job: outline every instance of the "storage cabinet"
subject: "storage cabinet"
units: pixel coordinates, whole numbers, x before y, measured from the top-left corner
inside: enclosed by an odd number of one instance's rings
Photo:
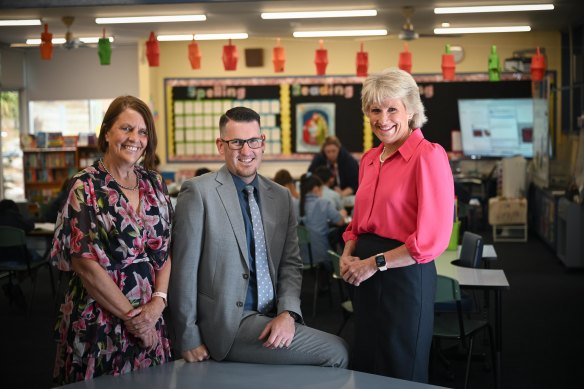
[[[563,191],[558,192],[548,189],[543,189],[536,186],[532,185],[530,189],[530,207],[529,212],[531,219],[530,221],[531,227],[543,241],[556,251],[557,241],[557,209],[558,201]]]
[[[563,262],[566,267],[571,268],[584,268],[584,239],[582,239],[584,228],[584,205],[575,203],[562,196],[558,203],[558,230],[557,255],[559,259]]]
[[[36,202],[40,204],[46,203],[58,194],[64,181],[79,171],[93,162],[93,160],[88,164],[85,162],[92,158],[96,159],[98,155],[96,146],[87,146],[78,148],[74,147],[44,148],[29,148],[23,150],[23,168],[25,187],[25,196],[29,202]]]

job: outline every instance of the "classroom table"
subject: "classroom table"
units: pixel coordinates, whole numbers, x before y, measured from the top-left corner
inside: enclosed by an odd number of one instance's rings
[[[501,389],[502,349],[502,291],[511,288],[503,270],[499,269],[471,268],[463,267],[452,264],[452,261],[458,258],[458,251],[451,251],[447,250],[435,260],[438,275],[439,274],[453,278],[458,281],[461,288],[476,289],[481,289],[494,292],[495,298],[495,324],[494,335],[495,339],[496,361],[495,371],[496,375],[497,387]],[[484,245],[483,258],[486,263],[497,259],[496,251],[492,245]]]
[[[274,388],[285,389],[296,389],[309,387],[313,389],[369,389],[374,388],[397,389],[435,389],[441,387],[343,369],[312,366],[288,365],[272,365],[209,361],[194,363],[186,363],[182,359],[162,365],[143,369],[116,377],[110,376],[101,376],[89,381],[83,381],[65,386],[65,388],[106,389],[204,388],[221,389],[270,389]]]

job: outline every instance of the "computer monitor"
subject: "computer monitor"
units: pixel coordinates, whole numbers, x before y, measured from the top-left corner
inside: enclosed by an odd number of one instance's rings
[[[458,99],[458,109],[463,155],[470,158],[497,158],[520,155],[526,158],[533,158],[534,120],[534,100],[530,98],[503,98],[499,99]]]

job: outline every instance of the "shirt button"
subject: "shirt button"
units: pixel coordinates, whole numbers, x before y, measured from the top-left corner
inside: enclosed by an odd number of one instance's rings
[[[244,280],[245,278],[247,280],[249,277],[249,275],[245,273],[242,275]]]
[[[243,302],[239,301],[236,303],[237,307],[242,307],[243,306]]]

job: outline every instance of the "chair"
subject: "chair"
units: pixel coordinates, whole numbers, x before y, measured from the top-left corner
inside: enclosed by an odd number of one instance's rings
[[[343,315],[343,321],[338,331],[337,330],[337,335],[340,335],[345,326],[349,319],[353,314],[353,304],[351,299],[345,288],[345,283],[341,276],[340,271],[340,266],[339,262],[340,258],[339,254],[332,250],[328,250],[329,257],[332,262],[333,266],[333,271],[332,278],[338,281],[341,301],[341,307]]]
[[[28,274],[33,285],[30,301],[27,312],[28,314],[33,301],[36,289],[36,273],[39,267],[43,266],[47,266],[52,280],[52,271],[49,263],[44,257],[37,260],[33,259],[26,245],[26,235],[24,230],[6,226],[0,226],[0,273],[7,273],[9,278],[8,291],[14,291],[12,278],[21,274]],[[9,296],[11,304],[14,296]]]
[[[459,266],[469,267],[474,268],[478,268],[481,263],[482,259],[483,249],[483,241],[482,236],[471,232],[466,231],[463,235],[462,243],[461,248],[459,259]]]
[[[463,235],[462,243],[459,258],[453,261],[454,264],[458,266],[476,268],[481,264],[483,251],[483,241],[482,236],[466,231]],[[476,311],[477,302],[474,293],[463,292],[461,300],[463,312]],[[455,311],[455,301],[444,301],[439,303],[435,303],[435,310],[448,312]]]
[[[308,264],[303,264],[303,271],[314,271],[314,288],[313,292],[312,313],[312,317],[315,317],[316,313],[316,308],[319,286],[319,274],[320,268],[319,264],[315,264],[314,262],[311,245],[310,233],[306,226],[299,224],[297,227],[298,242],[300,247],[305,246],[308,254],[309,262]]]
[[[495,349],[492,329],[488,320],[467,318],[463,313],[462,309],[460,288],[458,283],[455,279],[437,274],[437,281],[435,303],[448,302],[454,300],[456,303],[456,312],[452,313],[447,312],[437,313],[434,319],[433,344],[434,348],[440,353],[440,340],[445,339],[456,340],[460,340],[460,345],[466,352],[466,366],[464,388],[468,386],[471,359],[472,355],[474,339],[475,335],[482,331],[488,331],[493,371],[496,376],[495,361]]]

